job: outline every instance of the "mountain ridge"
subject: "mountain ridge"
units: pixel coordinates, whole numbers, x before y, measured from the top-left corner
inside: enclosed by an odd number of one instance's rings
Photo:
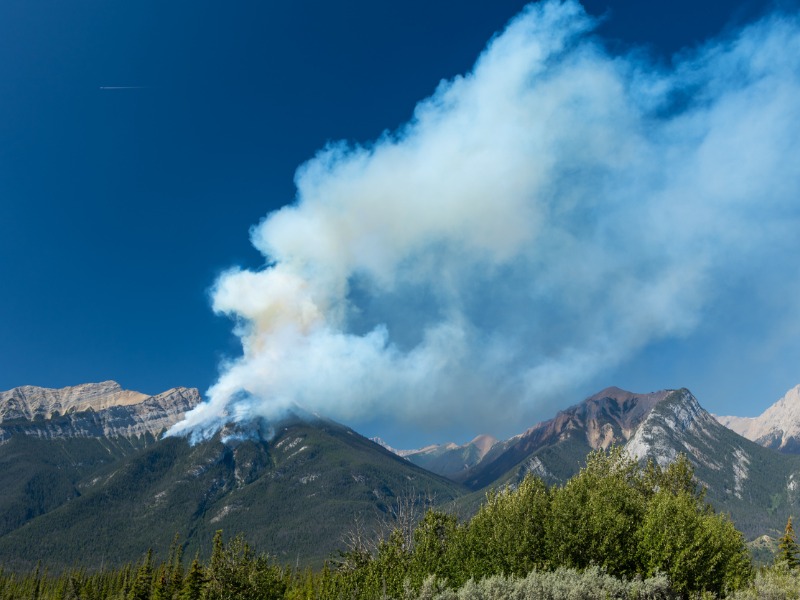
[[[178,532],[188,552],[207,549],[216,530],[222,529],[231,534],[245,531],[250,541],[290,562],[298,555],[317,565],[343,547],[344,536],[357,525],[375,531],[398,510],[397,506],[413,506],[420,514],[433,497],[447,504],[463,494],[463,487],[396,456],[349,428],[330,419],[299,410],[276,422],[257,421],[228,424],[208,440],[193,440],[180,436],[158,437],[149,430],[165,430],[163,419],[174,420],[175,412],[165,416],[156,409],[174,408],[199,402],[199,394],[179,387],[134,403],[114,405],[108,398],[93,403],[72,403],[85,410],[42,416],[55,403],[31,402],[31,387],[23,391],[31,406],[42,406],[36,419],[6,418],[0,425],[0,434],[6,436],[0,444],[0,564],[16,569],[30,569],[40,560],[54,568],[65,568],[77,560],[87,564],[120,564],[137,559],[149,548],[164,552]],[[101,384],[82,388],[103,396],[102,390],[118,395],[118,386]],[[14,397],[19,413],[25,410],[16,393]],[[150,425],[142,430],[137,414]]]
[[[497,481],[504,481],[510,478],[509,472],[517,468],[523,473],[532,472],[553,483],[559,483],[563,478],[549,469],[535,456],[537,452],[558,446],[568,455],[577,455],[581,461],[592,449],[606,449],[612,444],[626,443],[648,412],[672,391],[666,390],[645,394],[638,394],[615,387],[609,387],[566,409],[560,411],[551,419],[540,422],[506,441],[506,446],[499,454],[459,475],[456,479],[474,490],[481,489]],[[526,465],[521,463],[529,459],[533,461]]]
[[[31,386],[16,389],[12,403],[5,403],[0,435],[0,561],[31,565],[48,554],[41,542],[66,561],[81,555],[118,562],[135,558],[150,546],[165,547],[180,530],[190,551],[208,544],[215,530],[246,531],[257,544],[287,560],[300,553],[318,563],[333,552],[356,523],[372,528],[393,514],[395,502],[410,492],[418,509],[432,498],[464,515],[473,513],[489,489],[517,484],[530,472],[552,485],[562,485],[583,466],[588,452],[620,444],[634,458],[664,465],[682,453],[692,462],[698,483],[708,489],[708,497],[717,510],[728,512],[747,537],[779,533],[788,515],[800,510],[800,458],[765,448],[722,426],[686,388],[639,394],[611,386],[504,441],[481,435],[464,445],[442,444],[419,449],[416,453],[458,472],[446,478],[330,419],[299,410],[279,422],[257,421],[225,425],[213,438],[193,443],[181,436],[159,439],[152,431],[178,413],[158,413],[200,401],[198,391],[180,387],[152,396],[128,394],[112,381],[71,387],[63,396]],[[151,429],[141,427],[130,411],[150,418]],[[116,548],[111,540],[119,533],[128,540],[125,548]],[[88,390],[90,399],[79,400],[75,391]]]
[[[0,442],[7,440],[12,433],[18,433],[45,438],[84,437],[106,438],[119,436],[134,437],[147,434],[157,436],[182,419],[184,415],[203,400],[196,388],[175,387],[155,395],[150,395],[123,389],[116,381],[97,382],[57,389],[32,386],[21,386],[5,392],[0,392]]]
[[[800,453],[800,384],[788,390],[784,395],[757,417],[714,416],[721,424],[746,438],[763,446],[794,454]]]

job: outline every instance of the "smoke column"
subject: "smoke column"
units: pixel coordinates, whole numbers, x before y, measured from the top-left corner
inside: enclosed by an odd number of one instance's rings
[[[462,423],[476,431],[558,397],[627,360],[655,341],[690,334],[716,300],[721,286],[733,279],[767,284],[762,265],[797,282],[800,127],[800,25],[796,16],[778,14],[679,57],[669,67],[652,63],[640,53],[613,56],[591,32],[595,24],[576,1],[531,4],[488,44],[470,73],[441,83],[432,96],[420,102],[408,124],[367,145],[330,144],[296,171],[296,201],[269,215],[251,231],[252,242],[266,259],[261,271],[231,269],[217,280],[212,293],[214,311],[233,318],[244,353],[227,364],[204,402],[169,433],[208,437],[225,422],[277,416],[295,403],[334,418],[349,420],[387,416],[412,424]]]

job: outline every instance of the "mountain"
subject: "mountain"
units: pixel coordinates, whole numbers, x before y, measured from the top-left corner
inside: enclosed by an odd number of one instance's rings
[[[478,436],[464,445],[459,445],[452,443],[440,445],[433,445],[414,451],[406,453],[405,457],[410,461],[425,469],[452,479],[457,477],[469,469],[475,467],[488,457],[496,455],[504,445],[495,438],[486,434]]]
[[[184,438],[158,438],[150,433],[165,416],[155,408],[173,397],[175,410],[187,399],[181,393],[139,398],[135,404],[113,404],[114,385],[98,384],[110,391],[106,395],[93,386],[76,386],[89,390],[91,398],[80,399],[80,394],[31,393],[18,388],[2,397],[13,399],[15,414],[0,424],[6,435],[0,445],[0,564],[25,570],[40,560],[55,569],[79,562],[90,567],[138,560],[149,547],[162,554],[178,532],[188,552],[207,551],[215,531],[222,528],[228,536],[243,531],[250,542],[288,562],[319,563],[341,547],[343,537],[358,524],[369,535],[403,505],[419,511],[432,499],[447,503],[464,493],[460,486],[401,459],[343,425],[311,415],[294,415],[279,423],[254,422],[246,426],[227,427],[211,439],[192,445]],[[125,422],[116,411],[137,407]],[[128,435],[137,425],[144,428],[141,435]],[[70,417],[62,426],[52,424]]]
[[[531,472],[552,483],[562,483],[574,474],[585,457],[592,450],[627,442],[655,405],[666,397],[670,392],[664,391],[649,394],[636,394],[612,387],[591,396],[581,403],[559,412],[554,418],[538,424],[519,435],[505,442],[500,451],[459,476],[457,480],[474,490],[505,483],[522,478],[527,472]]]
[[[182,418],[184,413],[201,401],[196,389],[176,388],[155,396],[124,390],[116,382],[108,381],[58,389],[24,386],[0,393],[0,537],[82,495],[82,488],[95,473],[154,443],[157,435]]]
[[[700,406],[696,398],[688,390],[680,389],[669,394],[653,408],[625,447],[631,455],[641,459],[651,458],[664,466],[680,453],[686,454],[694,466],[696,479],[707,489],[707,498],[718,510],[729,513],[737,527],[750,538],[767,533],[780,535],[790,513],[796,515],[800,509],[800,456],[782,454],[756,444],[725,427]]]
[[[480,462],[486,459],[490,460],[505,448],[506,442],[500,442],[492,436],[484,434],[476,437],[465,445],[458,445],[454,443],[436,444],[413,450],[399,450],[392,447],[380,438],[370,438],[391,452],[392,452],[427,470],[451,479],[456,479],[466,471],[477,466]]]
[[[788,516],[800,510],[800,457],[777,453],[752,442],[724,427],[702,407],[688,390],[667,390],[639,395],[612,386],[563,411],[506,442],[506,449],[491,460],[480,463],[457,479],[476,492],[460,502],[471,508],[482,496],[484,489],[518,483],[530,471],[552,484],[563,484],[581,468],[589,451],[615,444],[624,445],[630,455],[642,461],[652,459],[664,466],[683,452],[692,462],[698,482],[707,489],[707,498],[718,510],[729,513],[738,527],[749,537],[767,533],[780,534]]]
[[[721,424],[748,439],[766,447],[776,449],[782,452],[798,454],[800,450],[800,384],[790,390],[774,404],[768,408],[758,417],[714,416]]]
[[[114,380],[57,389],[25,386],[0,393],[0,442],[15,433],[50,439],[57,438],[85,437],[102,438],[121,437],[132,438],[146,435],[157,436],[182,419],[185,413],[202,401],[197,388],[174,388],[153,396],[123,389]]]
[[[341,424],[299,411],[278,422],[255,421],[246,425],[226,426],[214,437],[192,445],[182,437],[160,438],[161,432],[201,399],[195,390],[178,388],[153,396],[127,391],[111,381],[55,390],[27,387],[0,393],[0,564],[25,570],[41,560],[54,569],[78,562],[93,567],[136,560],[150,547],[162,554],[178,532],[188,553],[207,550],[215,531],[222,528],[229,536],[241,531],[260,549],[273,553],[283,562],[318,564],[343,547],[343,539],[357,528],[369,535],[406,510],[420,514],[431,503],[472,512],[489,488],[518,483],[530,471],[552,484],[562,484],[579,470],[591,450],[621,443],[636,459],[666,463],[685,452],[714,507],[729,513],[746,536],[780,535],[788,515],[800,511],[800,456],[777,452],[750,441],[723,426],[704,410],[689,390],[666,390],[642,395],[611,387],[504,442],[481,436],[462,446],[448,444],[411,451],[403,458]],[[429,469],[451,473],[452,481],[414,464],[414,458]]]

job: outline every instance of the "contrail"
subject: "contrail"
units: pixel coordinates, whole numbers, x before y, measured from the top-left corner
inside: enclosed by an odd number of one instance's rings
[[[143,89],[147,89],[147,86],[100,86],[99,89],[102,90],[124,90]]]

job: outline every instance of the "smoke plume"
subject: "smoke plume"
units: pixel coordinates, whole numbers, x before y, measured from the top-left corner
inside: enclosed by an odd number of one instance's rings
[[[441,83],[432,96],[418,103],[411,122],[367,145],[330,144],[296,171],[296,201],[269,215],[251,231],[252,242],[267,260],[260,271],[232,269],[218,279],[212,293],[214,311],[234,318],[244,353],[226,365],[205,402],[170,432],[205,437],[226,422],[276,416],[294,404],[348,422],[384,416],[414,424],[462,423],[476,432],[559,397],[657,341],[690,334],[731,281],[773,282],[776,271],[797,281],[800,132],[800,23],[794,15],[777,14],[674,59],[669,66],[649,60],[642,52],[612,55],[592,33],[595,23],[576,1],[532,3],[489,43],[470,73]]]

